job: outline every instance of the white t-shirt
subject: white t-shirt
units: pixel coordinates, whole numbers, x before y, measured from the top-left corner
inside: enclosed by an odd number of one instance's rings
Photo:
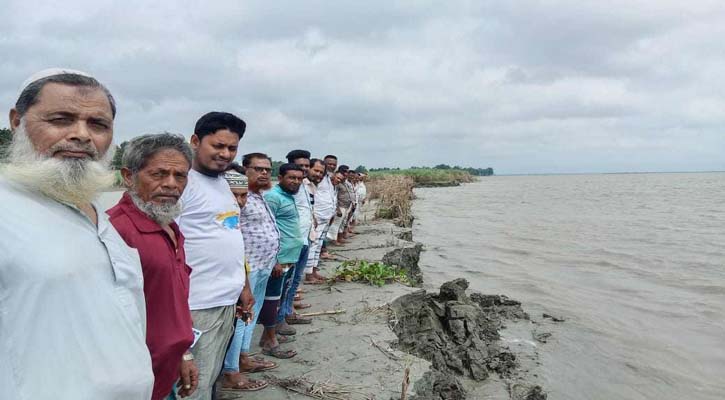
[[[187,263],[191,268],[189,303],[190,310],[197,310],[236,304],[245,283],[244,256],[244,243],[239,221],[240,210],[227,182],[223,177],[210,177],[190,169],[187,185],[181,198],[183,210],[177,222],[185,238],[185,248]]]

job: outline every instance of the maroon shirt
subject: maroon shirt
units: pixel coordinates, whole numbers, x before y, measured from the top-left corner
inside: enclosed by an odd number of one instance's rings
[[[179,379],[179,367],[183,353],[193,344],[192,322],[188,304],[190,268],[186,264],[184,248],[184,238],[176,223],[169,224],[175,233],[177,244],[175,248],[170,236],[156,223],[134,205],[128,193],[124,193],[118,204],[107,211],[111,223],[129,246],[138,250],[142,266],[147,316],[147,329],[146,342],[150,352],[155,379],[152,400],[163,399],[170,394],[174,383]]]

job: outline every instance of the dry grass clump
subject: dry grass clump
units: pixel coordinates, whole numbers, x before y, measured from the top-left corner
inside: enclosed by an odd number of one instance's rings
[[[279,378],[271,375],[264,375],[269,382],[292,392],[316,399],[333,400],[373,400],[374,396],[359,391],[360,387],[350,386],[333,383],[329,381],[323,382],[313,381],[303,376],[283,378]]]
[[[456,169],[415,168],[409,169],[399,169],[371,172],[370,176],[374,178],[389,175],[396,175],[407,176],[413,179],[416,186],[455,186],[462,183],[469,183],[473,182],[477,179],[467,171]]]
[[[412,220],[411,210],[413,195],[414,180],[410,176],[396,175],[383,175],[372,178],[367,185],[370,198],[378,200],[375,216],[378,218],[391,219],[398,219],[402,221],[407,221]]]

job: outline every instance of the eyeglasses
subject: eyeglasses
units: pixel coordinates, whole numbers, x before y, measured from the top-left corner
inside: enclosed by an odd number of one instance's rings
[[[256,172],[261,174],[266,172],[267,174],[271,174],[272,170],[271,168],[261,167],[257,166],[253,166],[249,168],[251,168]]]

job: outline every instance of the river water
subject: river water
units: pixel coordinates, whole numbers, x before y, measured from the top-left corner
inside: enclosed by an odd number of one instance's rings
[[[453,188],[416,189],[414,239],[426,246],[420,260],[428,289],[455,277],[466,277],[475,291],[504,294],[521,301],[534,320],[540,320],[543,312],[566,318],[565,323],[546,325],[554,336],[547,344],[538,344],[543,377],[550,399],[725,399],[725,173],[695,174],[631,174],[486,177],[475,183]]]

